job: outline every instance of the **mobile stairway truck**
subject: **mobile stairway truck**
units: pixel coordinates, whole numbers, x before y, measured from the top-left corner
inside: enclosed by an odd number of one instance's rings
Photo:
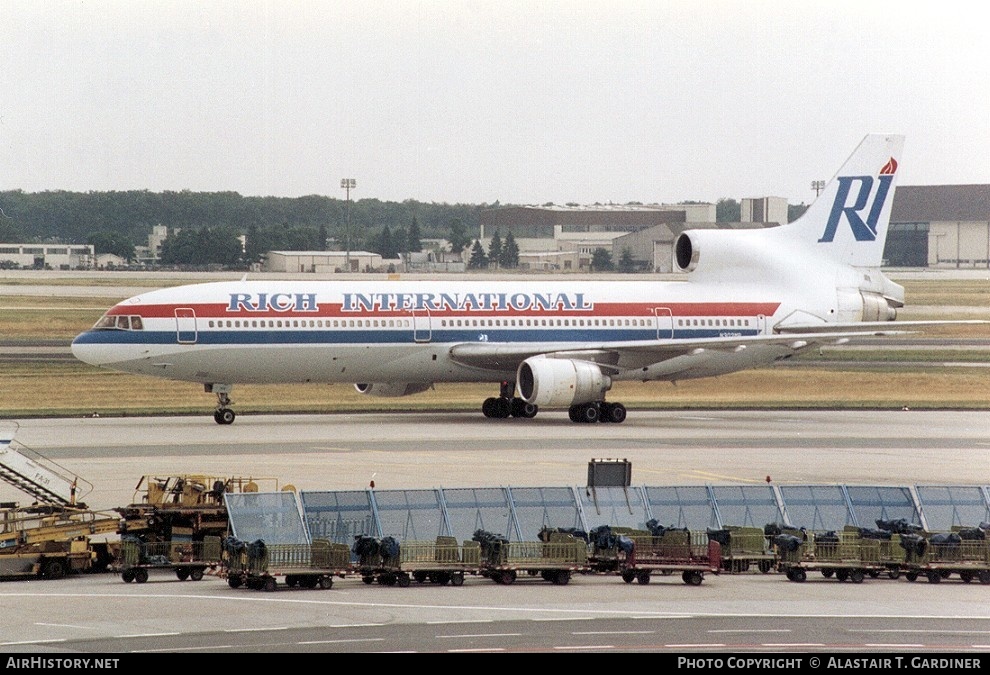
[[[37,577],[48,579],[60,579],[71,573],[102,570],[113,560],[112,547],[117,543],[108,538],[111,534],[115,540],[119,519],[113,514],[91,511],[80,501],[93,488],[89,483],[31,449],[14,442],[15,429],[0,431],[0,478],[34,499],[32,505],[24,507],[15,502],[0,503],[0,578]]]

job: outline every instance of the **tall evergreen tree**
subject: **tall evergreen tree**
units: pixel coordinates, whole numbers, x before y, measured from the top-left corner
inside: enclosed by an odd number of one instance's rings
[[[614,267],[611,254],[608,250],[602,247],[594,249],[591,263],[592,271],[599,272],[612,271]]]
[[[407,243],[407,250],[410,252],[417,253],[422,251],[423,245],[421,239],[421,233],[417,218],[414,215],[407,234],[408,245]]]
[[[473,269],[483,269],[487,267],[488,263],[488,258],[480,241],[476,239],[472,248],[468,268]]]
[[[470,244],[470,238],[467,236],[464,224],[458,217],[451,221],[448,237],[452,253],[457,254],[461,254],[466,247]]]
[[[502,268],[509,269],[514,269],[518,267],[519,263],[519,248],[513,236],[511,231],[507,233],[502,248],[499,263]]]
[[[500,266],[501,262],[503,247],[501,239],[498,230],[496,229],[493,235],[489,246],[488,257],[490,264],[497,267]]]

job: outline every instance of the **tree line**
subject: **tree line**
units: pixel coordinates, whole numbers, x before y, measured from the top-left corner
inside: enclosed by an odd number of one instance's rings
[[[159,262],[163,265],[217,265],[234,268],[258,262],[270,250],[364,250],[380,254],[384,259],[396,259],[403,253],[423,251],[423,239],[446,239],[450,253],[465,254],[468,268],[499,267],[509,269],[518,266],[519,249],[511,233],[495,232],[487,252],[479,241],[481,212],[500,204],[451,204],[414,201],[388,202],[375,199],[344,200],[315,194],[296,198],[270,197],[245,197],[235,192],[147,191],[76,192],[52,191],[33,193],[0,190],[0,243],[31,243],[92,244],[97,253],[111,253],[129,261],[135,260],[135,247],[145,245],[154,225],[166,225],[170,234],[161,247]],[[614,262],[604,249],[595,252],[594,269],[631,271],[631,260],[625,256]],[[738,221],[740,202],[725,198],[715,205],[719,222]]]

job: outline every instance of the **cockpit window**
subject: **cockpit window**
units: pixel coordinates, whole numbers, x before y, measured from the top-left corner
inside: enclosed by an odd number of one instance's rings
[[[143,330],[143,322],[141,316],[131,315],[103,315],[94,326],[94,330]]]

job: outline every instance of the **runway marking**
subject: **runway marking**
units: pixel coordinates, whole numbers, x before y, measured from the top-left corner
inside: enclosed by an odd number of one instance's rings
[[[712,629],[707,631],[709,633],[789,633],[794,632],[790,629]]]
[[[90,627],[68,624],[41,623],[40,623],[33,624],[37,626],[54,627],[62,627],[79,629],[81,630],[90,629]]]
[[[595,649],[615,649],[615,645],[576,645],[572,646],[558,646],[552,647],[556,651],[590,650]]]
[[[436,635],[434,638],[441,639],[479,638],[502,637],[518,637],[524,635],[521,633],[492,633],[490,634],[468,634],[446,635]]]
[[[280,626],[276,627],[266,628],[261,627],[257,628],[247,628],[225,629],[224,632],[231,633],[265,632],[277,630],[289,630],[289,626]]]
[[[369,642],[381,642],[385,641],[385,638],[365,638],[363,639],[351,639],[331,640],[309,641],[301,641],[294,643],[301,645],[328,644],[364,643]]]
[[[576,631],[571,633],[573,635],[649,635],[656,634],[658,631],[586,631],[580,632]]]

